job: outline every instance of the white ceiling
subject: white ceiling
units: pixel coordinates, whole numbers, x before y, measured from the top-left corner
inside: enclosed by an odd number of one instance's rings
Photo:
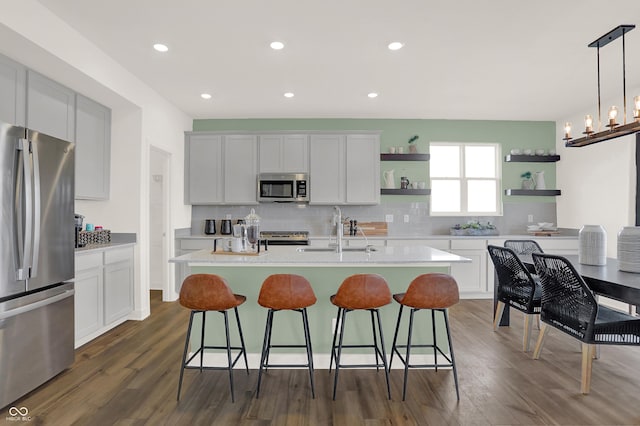
[[[38,0],[57,15],[175,105],[194,118],[430,118],[457,119],[557,120],[588,105],[596,105],[596,50],[586,45],[620,24],[640,25],[640,0],[549,0],[527,1],[501,0],[399,0],[222,0]],[[604,98],[618,97],[622,103],[621,39],[601,49],[602,94]],[[627,63],[627,89],[640,90],[640,27],[626,35]],[[394,53],[386,48],[389,41],[402,41],[406,47]],[[162,55],[151,48],[157,42],[169,45],[169,52]],[[268,44],[276,39],[285,43],[283,51],[273,51]],[[199,97],[204,91],[214,95],[208,102]],[[296,93],[292,99],[282,97],[287,90]],[[371,100],[366,94],[373,91],[381,95]],[[627,93],[628,100],[639,93]]]

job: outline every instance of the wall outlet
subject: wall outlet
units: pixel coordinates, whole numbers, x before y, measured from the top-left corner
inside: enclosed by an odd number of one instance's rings
[[[528,222],[531,223],[533,222],[533,214],[529,214],[528,217]]]
[[[407,214],[406,213],[403,217],[404,223],[409,223],[410,219],[409,215]]]
[[[394,218],[393,214],[389,214],[385,215],[385,222],[389,223],[393,223],[394,219]]]

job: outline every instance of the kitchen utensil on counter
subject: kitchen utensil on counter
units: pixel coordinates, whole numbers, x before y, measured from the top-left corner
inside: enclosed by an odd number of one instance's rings
[[[79,214],[75,214],[75,248],[85,247],[84,246],[84,244],[80,242],[79,238],[79,234],[83,227],[83,222],[84,216]]]
[[[408,189],[409,187],[409,183],[410,183],[408,178],[403,176],[400,181],[401,183],[401,189]]]
[[[387,170],[383,172],[384,184],[384,188],[389,189],[394,189],[395,185],[394,170]]]
[[[232,224],[230,219],[223,219],[222,221],[221,219],[220,233],[223,235],[231,235],[232,233]]]
[[[214,219],[206,219],[205,222],[204,229],[204,233],[208,235],[215,235],[216,233],[216,224]]]
[[[259,235],[260,237],[259,229],[261,218],[255,213],[255,209],[252,208],[249,214],[245,218],[248,242],[251,244],[252,251],[256,251],[256,244],[258,244],[257,248],[259,252]]]

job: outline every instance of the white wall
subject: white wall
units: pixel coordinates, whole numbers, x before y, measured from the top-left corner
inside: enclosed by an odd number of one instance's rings
[[[587,105],[583,111],[569,114],[556,122],[557,134],[557,151],[561,156],[561,161],[557,163],[557,184],[563,194],[557,198],[557,208],[558,226],[565,227],[580,228],[586,224],[598,224],[603,226],[607,233],[607,251],[609,257],[616,257],[617,245],[617,233],[624,226],[633,226],[635,222],[635,193],[636,189],[635,152],[635,134],[583,147],[566,148],[562,139],[564,135],[564,125],[567,121],[573,124],[572,136],[576,138],[581,137],[584,129],[584,115],[591,114],[597,122],[597,102],[592,105]],[[602,102],[603,120],[606,120],[606,113],[610,105],[617,105],[622,116],[622,96],[616,99],[607,99]],[[640,86],[627,90],[628,110],[632,107],[630,100],[637,94],[640,94]],[[629,110],[627,120],[632,120],[632,112]]]
[[[171,200],[170,229],[190,227],[191,207],[183,204],[183,132],[192,128],[192,119],[175,107],[35,0],[3,2],[3,9],[0,15],[0,52],[53,79],[111,108],[113,117],[112,136],[111,198],[106,202],[80,201],[76,202],[76,210],[90,218],[92,222],[107,226],[114,232],[135,232],[138,237],[135,270],[136,289],[134,318],[144,318],[149,314],[148,241],[148,205],[149,147],[151,143],[171,154]],[[173,241],[169,248],[173,253]]]

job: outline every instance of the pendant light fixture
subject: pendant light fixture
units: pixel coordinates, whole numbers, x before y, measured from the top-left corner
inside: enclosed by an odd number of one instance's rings
[[[634,96],[633,122],[627,123],[626,77],[625,72],[625,34],[635,28],[635,25],[620,25],[587,46],[597,48],[598,101],[598,123],[597,131],[594,131],[593,120],[592,115],[588,114],[584,118],[585,129],[581,138],[575,139],[571,136],[571,123],[566,123],[564,131],[564,139],[566,147],[579,147],[635,133],[640,132],[640,96]],[[622,123],[618,122],[618,108],[615,106],[611,106],[608,111],[608,122],[603,129],[601,117],[600,62],[600,48],[605,46],[622,36],[622,67],[623,73],[622,77],[623,85],[623,110]]]

